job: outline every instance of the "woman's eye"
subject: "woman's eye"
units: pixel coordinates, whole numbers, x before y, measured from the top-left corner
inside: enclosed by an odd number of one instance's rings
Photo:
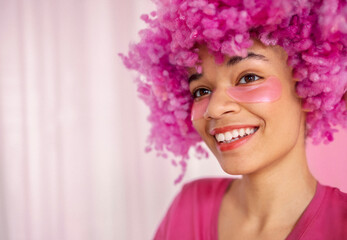
[[[262,78],[254,74],[248,74],[244,76],[239,80],[238,84],[245,84],[253,82],[258,80]]]
[[[195,99],[201,97],[205,95],[207,95],[211,93],[211,91],[205,88],[200,88],[196,90],[195,90],[192,95],[193,98]]]

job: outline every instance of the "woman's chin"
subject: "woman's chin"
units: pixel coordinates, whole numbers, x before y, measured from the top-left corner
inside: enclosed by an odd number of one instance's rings
[[[227,163],[229,164],[220,164],[224,172],[231,175],[248,175],[256,172],[257,170],[258,169],[254,166],[251,166],[243,164],[233,164]]]

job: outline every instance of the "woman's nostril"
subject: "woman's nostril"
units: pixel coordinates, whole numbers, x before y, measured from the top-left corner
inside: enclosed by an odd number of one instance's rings
[[[241,110],[241,106],[236,102],[232,101],[227,101],[222,103],[214,102],[210,101],[210,102],[204,114],[204,118],[207,119],[218,119],[230,114],[234,114],[239,112]]]

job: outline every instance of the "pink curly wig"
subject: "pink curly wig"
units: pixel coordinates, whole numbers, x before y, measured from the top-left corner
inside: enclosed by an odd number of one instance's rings
[[[180,181],[185,171],[189,150],[192,146],[200,156],[207,156],[206,151],[200,146],[201,138],[193,127],[190,118],[190,111],[193,101],[189,92],[187,67],[199,66],[197,45],[206,45],[218,60],[225,55],[231,56],[238,55],[245,56],[248,47],[252,45],[252,38],[259,39],[264,45],[281,45],[288,54],[288,64],[293,67],[293,76],[298,80],[297,93],[303,100],[303,107],[307,112],[307,136],[312,138],[314,143],[333,141],[334,126],[339,125],[346,127],[347,111],[343,96],[347,89],[347,4],[345,0],[189,0],[154,0],[158,10],[148,15],[142,15],[142,19],[149,25],[139,32],[141,39],[139,43],[131,45],[128,56],[121,55],[124,63],[128,68],[137,70],[142,76],[137,79],[139,95],[151,109],[149,120],[152,124],[149,140],[148,152],[153,145],[160,155],[166,157],[166,151],[172,152],[176,157],[181,157],[179,163],[183,170],[176,182]]]

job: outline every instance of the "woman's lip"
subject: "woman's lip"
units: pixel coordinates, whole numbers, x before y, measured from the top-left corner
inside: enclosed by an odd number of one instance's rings
[[[223,152],[226,151],[232,150],[237,148],[243,145],[249,141],[252,136],[254,136],[254,134],[258,131],[255,131],[255,132],[247,136],[237,140],[230,143],[218,143],[217,141],[217,146],[219,150]]]
[[[222,133],[234,130],[234,129],[247,128],[255,128],[259,126],[253,125],[231,125],[233,126],[228,126],[219,128],[215,128],[210,131],[210,134],[213,135],[220,133]]]

